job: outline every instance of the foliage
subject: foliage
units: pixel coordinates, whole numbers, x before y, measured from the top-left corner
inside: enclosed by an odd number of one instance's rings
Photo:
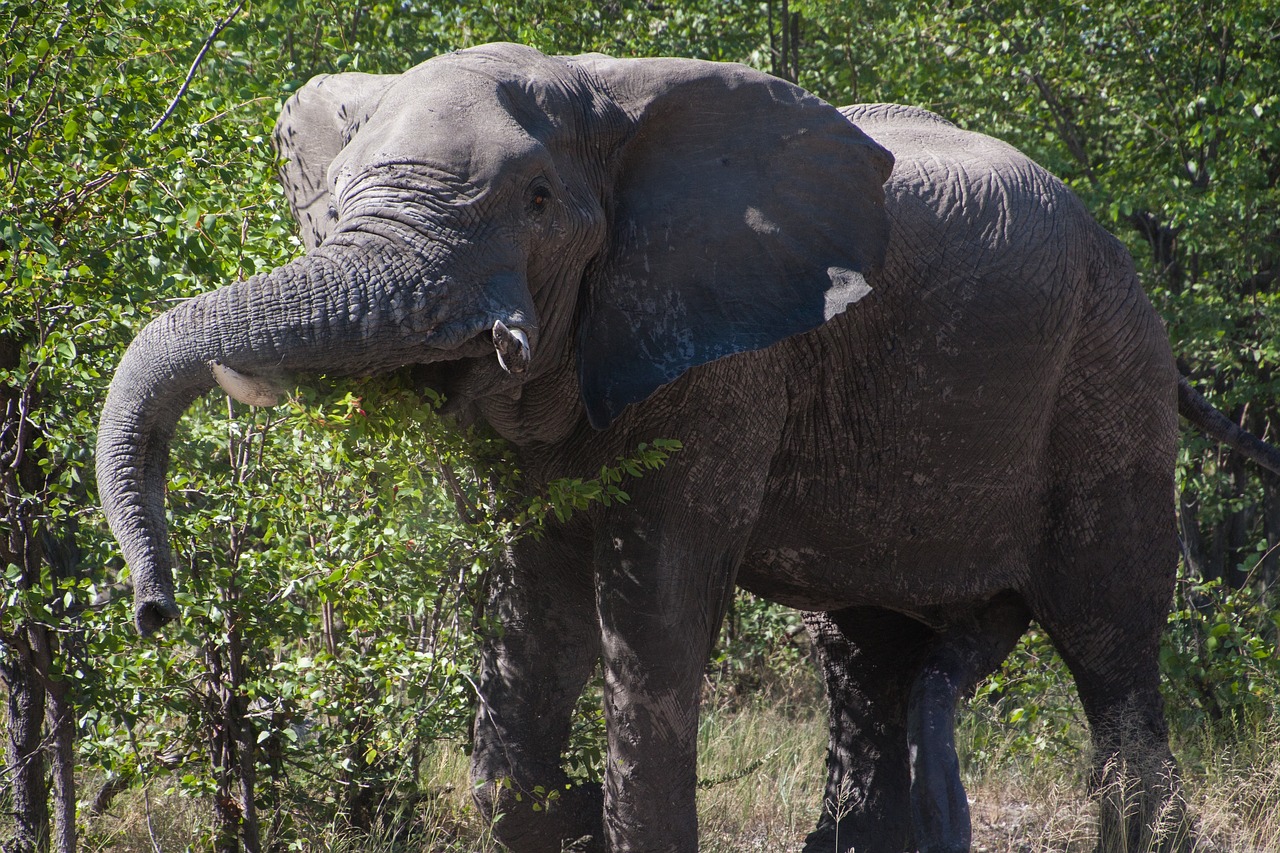
[[[5,2],[0,4],[3,27],[3,114],[0,118],[0,259],[4,311],[0,314],[1,386],[4,390],[3,471],[35,465],[4,485],[5,595],[0,604],[0,653],[11,698],[19,689],[55,715],[53,762],[58,847],[75,846],[75,793],[73,789],[75,708],[94,706],[98,653],[73,617],[95,606],[93,567],[107,564],[111,551],[94,516],[89,465],[95,418],[112,364],[153,298],[174,293],[176,282],[160,273],[162,257],[187,256],[193,269],[212,260],[206,241],[220,239],[233,248],[232,234],[191,230],[177,194],[189,174],[183,137],[172,123],[149,135],[145,131],[164,110],[162,91],[176,89],[173,70],[164,54],[188,27],[185,8]],[[16,790],[38,800],[45,796],[39,760],[18,750],[5,756]],[[19,823],[15,849],[39,849],[48,843],[47,828]],[[25,725],[19,704],[6,723],[16,729]],[[259,154],[257,170],[270,163]],[[115,629],[103,639],[119,641]]]
[[[711,685],[720,701],[737,701],[764,692],[797,690],[796,670],[810,668],[809,649],[800,614],[793,610],[775,605],[740,588],[735,594],[725,618],[717,646],[708,665]]]
[[[1083,715],[1072,689],[1069,673],[1045,632],[1036,625],[1020,639],[1015,650],[999,669],[978,686],[970,703],[972,718],[966,761],[971,767],[990,768],[1014,758],[1031,763],[1059,760],[1079,746],[1084,725]]]
[[[462,737],[470,717],[464,678],[472,657],[471,631],[485,555],[495,547],[461,526],[433,468],[444,458],[422,435],[447,435],[435,421],[431,406],[404,388],[370,387],[365,395],[302,393],[285,416],[259,410],[234,420],[189,417],[170,491],[175,551],[184,568],[177,587],[185,618],[180,629],[169,631],[142,662],[112,673],[119,680],[108,693],[134,696],[122,721],[132,728],[143,720],[146,739],[86,738],[85,748],[98,765],[117,772],[162,773],[176,752],[186,769],[177,784],[193,794],[213,794],[210,778],[195,769],[219,726],[228,724],[217,703],[239,699],[262,776],[258,795],[264,803],[306,803],[357,813],[356,822],[369,827],[385,796],[416,785],[413,755],[427,739]],[[291,808],[278,813],[265,843],[295,839]],[[122,708],[98,708],[98,730],[113,731]],[[240,678],[215,678],[219,663]],[[225,696],[229,684],[240,696]]]
[[[1277,435],[1275,282],[1280,250],[1280,63],[1274,62],[1280,11],[1274,0],[1165,4],[1136,0],[1044,9],[1016,0],[937,2],[520,0],[505,4],[254,0],[0,0],[0,306],[0,381],[5,405],[0,464],[8,472],[24,458],[31,475],[3,481],[5,555],[0,601],[0,664],[12,665],[37,633],[50,643],[43,676],[76,711],[80,762],[121,781],[176,775],[176,787],[195,794],[229,790],[210,766],[221,725],[244,724],[232,740],[253,756],[247,775],[268,840],[298,845],[304,821],[376,822],[378,811],[415,797],[417,759],[429,739],[466,740],[472,629],[484,621],[480,590],[493,554],[544,519],[625,497],[625,479],[650,471],[677,448],[655,443],[584,481],[565,481],[514,511],[500,444],[439,429],[431,402],[393,381],[352,394],[345,388],[300,391],[286,411],[224,414],[222,402],[203,401],[186,418],[171,470],[170,507],[186,621],[157,642],[139,642],[129,625],[128,576],[97,512],[90,451],[107,378],[131,335],[174,300],[280,265],[301,251],[273,173],[269,132],[282,100],[317,72],[395,72],[443,51],[504,38],[559,53],[667,54],[746,62],[792,78],[835,103],[888,100],[918,104],[1018,145],[1063,178],[1131,250],[1189,374],[1253,430]],[[1275,596],[1280,488],[1190,435],[1182,449],[1181,526],[1189,561],[1164,655],[1174,720],[1228,727],[1276,705]],[[1000,674],[979,689],[975,707],[1014,734],[1017,750],[1057,750],[1079,718],[1042,634],[1032,633]],[[794,614],[739,595],[712,671],[747,693],[801,662]],[[569,767],[578,779],[597,773],[599,709],[585,699]],[[978,738],[975,757],[996,746]]]
[[[1268,717],[1280,703],[1280,661],[1275,642],[1280,625],[1280,615],[1255,588],[1247,585],[1235,590],[1218,581],[1186,580],[1180,586],[1177,604],[1170,620],[1170,633],[1162,653],[1162,666],[1168,677],[1169,714],[1175,718],[1179,728],[1189,730],[1209,725],[1225,731]]]

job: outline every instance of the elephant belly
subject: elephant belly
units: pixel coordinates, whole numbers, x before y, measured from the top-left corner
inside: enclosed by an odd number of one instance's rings
[[[1029,372],[1012,371],[1005,377],[984,374],[985,395],[958,377],[913,399],[898,398],[871,417],[848,405],[841,418],[825,417],[796,425],[782,458],[774,463],[762,508],[739,571],[739,584],[762,596],[803,609],[826,610],[870,604],[915,614],[935,607],[985,601],[1003,589],[1025,590],[1045,527],[1045,453],[1053,403],[1016,390],[1036,386]]]
[[[755,594],[803,610],[831,610],[860,605],[876,605],[912,615],[985,602],[1002,590],[1026,588],[1037,543],[1038,519],[1023,506],[997,502],[958,504],[946,512],[915,512],[889,534],[852,521],[841,526],[838,519],[816,519],[788,525],[787,535],[766,520],[741,563],[737,583]]]

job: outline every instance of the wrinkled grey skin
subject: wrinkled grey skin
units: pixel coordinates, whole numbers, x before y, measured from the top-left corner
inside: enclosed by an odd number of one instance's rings
[[[675,60],[554,59],[514,45],[492,45],[434,59],[400,76],[341,75],[315,79],[287,104],[278,129],[286,185],[309,253],[291,265],[188,301],[148,325],[122,359],[102,415],[97,468],[104,508],[135,576],[138,627],[148,633],[176,616],[163,499],[169,440],[183,410],[218,379],[240,398],[270,403],[273,376],[368,375],[416,364],[464,421],[481,421],[511,441],[530,490],[557,476],[587,476],[651,438],[678,438],[685,446],[662,470],[628,484],[630,503],[597,508],[514,546],[492,602],[505,630],[485,642],[473,762],[480,803],[511,850],[696,851],[695,752],[700,675],[735,583],[806,612],[825,661],[833,714],[829,791],[843,787],[840,850],[968,850],[969,818],[950,737],[955,698],[997,665],[1033,616],[1051,636],[1073,672],[1092,729],[1099,770],[1118,756],[1134,774],[1146,814],[1177,794],[1157,683],[1157,643],[1172,593],[1175,548],[1172,495],[1178,380],[1161,323],[1140,290],[1129,258],[1061,184],[1012,148],[912,108],[860,106],[843,115],[792,86],[738,66]],[[608,754],[604,787],[565,788],[560,762],[575,701],[598,660],[604,664]],[[1120,807],[1104,799],[1105,844],[1140,840],[1143,813],[1122,826]],[[806,849],[833,850],[836,825],[826,814]],[[534,811],[538,787],[559,797]]]

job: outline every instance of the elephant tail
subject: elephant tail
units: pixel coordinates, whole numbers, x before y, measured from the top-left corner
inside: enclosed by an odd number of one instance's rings
[[[1178,387],[1178,409],[1183,417],[1209,437],[1229,446],[1273,473],[1280,476],[1280,449],[1261,440],[1224,415],[1190,385],[1185,376],[1180,376]]]

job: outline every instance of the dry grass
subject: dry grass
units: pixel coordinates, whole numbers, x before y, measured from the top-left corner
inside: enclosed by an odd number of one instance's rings
[[[798,851],[817,817],[821,794],[826,732],[821,703],[806,700],[794,705],[780,697],[767,697],[738,710],[709,710],[702,725],[700,779],[728,778],[759,761],[751,773],[699,792],[703,850],[712,853],[735,851]],[[971,804],[974,850],[983,853],[1092,853],[1097,842],[1097,805],[1085,789],[1089,758],[1086,733],[1077,725],[1071,727],[1070,742],[1053,747],[1053,754],[1030,755],[982,712],[963,714],[957,738]],[[1176,739],[1175,752],[1182,756],[1186,802],[1197,832],[1196,853],[1275,853],[1280,850],[1280,721],[1257,726],[1232,749],[1204,730]],[[975,744],[980,744],[983,758],[976,757]]]
[[[770,694],[740,700],[733,706],[707,706],[700,731],[699,805],[703,851],[709,853],[798,851],[816,819],[821,796],[826,734],[822,703],[808,694]],[[975,850],[990,853],[1089,853],[1097,842],[1096,805],[1085,793],[1086,750],[1059,745],[1052,755],[1032,756],[1012,745],[1005,751],[982,714],[965,714],[958,737],[971,801]],[[1280,722],[1258,726],[1240,746],[1226,749],[1205,732],[1182,738],[1175,749],[1183,758],[1188,806],[1199,831],[1198,853],[1273,853],[1280,850]],[[386,838],[354,837],[333,826],[312,827],[313,839],[302,850],[329,853],[387,853],[404,848],[439,853],[498,853],[470,802],[467,758],[456,744],[442,746],[430,755],[424,773],[431,794],[420,799],[408,813],[390,817],[388,824],[412,822],[420,831],[409,848]],[[153,853],[150,831],[165,851],[181,850],[204,832],[207,805],[165,794],[159,785],[151,786],[151,830],[147,830],[147,810],[138,790],[121,797],[110,815],[93,821],[84,850]]]
[[[91,820],[80,840],[80,850],[89,853],[153,853],[157,850],[180,851],[204,834],[209,824],[211,805],[201,799],[184,797],[162,785],[154,784],[147,789],[132,789],[118,796],[105,814]]]
[[[703,786],[698,799],[702,850],[711,853],[798,850],[816,822],[823,791],[826,738],[825,702],[809,700],[796,704],[790,697],[768,695],[735,710],[714,709],[704,712],[699,739],[699,777]]]
[[[1092,853],[1098,838],[1097,804],[1086,792],[1088,754],[1084,732],[1078,732],[1076,748],[1036,762],[1023,755],[1006,754],[982,767],[969,766],[966,781],[971,804],[975,851],[986,853]],[[1175,738],[1174,752],[1182,756],[1184,797],[1196,833],[1195,853],[1273,853],[1280,850],[1280,723],[1273,722],[1255,727],[1232,748],[1205,730]],[[969,720],[961,727],[960,748],[963,754],[966,738],[980,732],[983,738],[991,736],[986,724]]]
[[[1235,853],[1273,853],[1280,850],[1280,716],[1254,727],[1247,738],[1225,747],[1206,732],[1200,732],[1187,739],[1183,750],[1190,810],[1198,817],[1200,834],[1207,850]]]

